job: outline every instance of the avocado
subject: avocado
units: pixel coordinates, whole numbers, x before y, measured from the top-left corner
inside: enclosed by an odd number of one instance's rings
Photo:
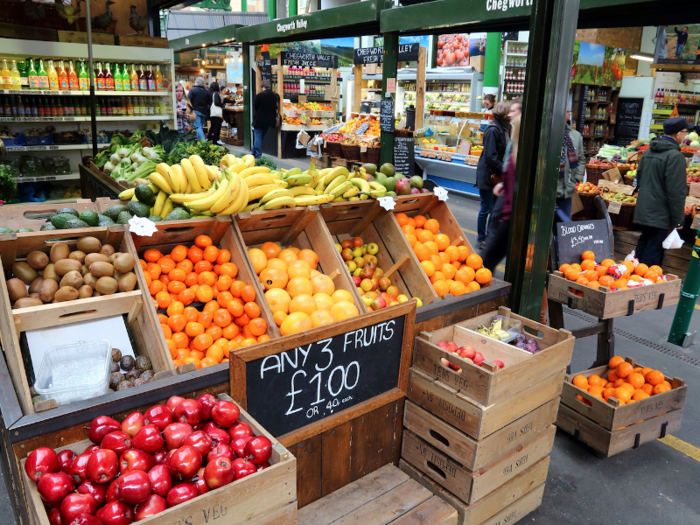
[[[106,210],[105,210],[103,214],[111,219],[116,222],[120,213],[127,210],[126,206],[121,204],[117,204],[112,206]]]
[[[98,222],[102,221],[106,219],[112,220],[111,218],[106,215],[100,214],[98,214]]]
[[[66,222],[64,227],[68,229],[88,228],[91,226],[84,221],[80,219],[72,219],[67,221]]]
[[[116,222],[116,224],[128,224],[128,222],[132,217],[132,216],[128,211],[124,211],[120,213]]]
[[[153,222],[159,222],[163,220],[160,216],[156,215],[152,215],[148,217],[149,220]]]
[[[135,196],[139,202],[143,203],[150,207],[154,205],[156,201],[156,196],[147,184],[138,184],[135,189]]]
[[[177,207],[172,210],[165,218],[164,220],[168,221],[175,220],[186,220],[190,218],[190,216],[188,212],[184,210],[184,208]]]
[[[100,227],[104,227],[111,226],[116,224],[113,220],[108,217],[104,216],[101,217],[104,217],[99,220],[98,225]]]
[[[384,182],[387,178],[387,176],[381,172],[377,172],[375,176],[377,182],[383,184]]]
[[[70,213],[56,213],[50,217],[50,221],[53,226],[57,229],[63,229],[67,228],[66,222],[70,220],[79,220],[76,216]]]
[[[4,227],[0,227],[0,234],[10,233],[14,233],[15,232],[11,229]]]
[[[21,228],[17,230],[17,233],[23,233],[34,232],[34,230],[29,228]]]
[[[97,213],[93,211],[89,210],[85,210],[80,214],[79,219],[86,223],[90,226],[98,226],[99,221],[99,217]]]
[[[130,201],[127,205],[126,210],[131,214],[135,216],[140,217],[146,218],[150,216],[150,206],[138,201]]]
[[[75,217],[79,217],[79,212],[76,210],[72,208],[68,207],[60,209],[55,213],[57,214],[66,213],[74,215]]]
[[[42,225],[40,229],[40,231],[56,230],[56,227],[50,222],[48,221]]]

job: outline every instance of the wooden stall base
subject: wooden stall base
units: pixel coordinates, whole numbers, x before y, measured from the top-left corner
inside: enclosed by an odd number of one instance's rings
[[[298,513],[298,525],[334,525],[363,523],[365,525],[405,525],[423,523],[434,525],[458,525],[458,516],[456,510],[393,465],[386,465],[380,469],[342,488],[302,509]]]

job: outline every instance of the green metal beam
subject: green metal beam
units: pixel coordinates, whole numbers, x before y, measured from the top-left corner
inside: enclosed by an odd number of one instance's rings
[[[526,86],[516,169],[514,203],[511,218],[509,250],[505,275],[507,281],[511,283],[510,306],[519,314],[535,320],[539,318],[546,278],[549,248],[551,236],[568,97],[571,65],[578,15],[579,0],[538,0],[531,17]]]
[[[274,21],[276,19],[277,15],[277,11],[276,0],[268,0],[268,17],[270,21]]]
[[[498,88],[500,83],[499,79],[501,52],[502,33],[489,32],[487,35],[484,72],[484,79],[483,84],[484,88]]]
[[[243,124],[244,147],[248,150],[250,150],[252,146],[251,133],[251,102],[252,98],[251,81],[250,45],[246,43],[242,44],[243,72],[243,99],[244,103]]]
[[[384,34],[383,59],[383,69],[381,98],[384,98],[387,91],[388,81],[390,79],[396,80],[397,76],[399,37],[397,33]],[[389,163],[393,163],[394,133],[383,132],[381,133],[380,146],[380,164]],[[394,97],[395,93],[391,95]]]
[[[298,0],[288,0],[288,16],[291,17],[297,16],[298,12]]]
[[[189,50],[200,49],[228,43],[234,43],[236,40],[236,31],[243,26],[235,24],[234,25],[226,26],[185,37],[168,41],[168,47],[180,52]]]
[[[241,0],[241,11],[243,12],[247,12],[247,0]]]

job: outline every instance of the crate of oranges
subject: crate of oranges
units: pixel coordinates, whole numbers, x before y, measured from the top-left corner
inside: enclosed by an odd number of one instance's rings
[[[148,289],[154,303],[164,339],[175,367],[192,363],[199,369],[224,363],[227,367],[229,353],[237,349],[268,341],[276,335],[271,326],[271,316],[255,286],[255,278],[249,273],[236,241],[230,218],[219,217],[208,220],[170,222],[166,224],[156,223],[158,230],[152,237],[134,237],[143,274],[148,282]]]
[[[605,259],[597,263],[593,251],[584,251],[580,263],[563,264],[549,276],[547,291],[549,299],[566,304],[571,308],[579,309],[600,319],[606,319],[622,316],[631,315],[636,312],[657,309],[678,303],[682,281],[676,275],[666,274],[660,266],[648,266],[635,260],[616,263],[611,259]]]
[[[608,457],[678,430],[681,424],[683,408],[687,393],[687,387],[682,379],[665,377],[662,372],[636,363],[634,359],[614,356],[607,365],[567,376],[563,386],[557,426],[585,442],[603,456]]]

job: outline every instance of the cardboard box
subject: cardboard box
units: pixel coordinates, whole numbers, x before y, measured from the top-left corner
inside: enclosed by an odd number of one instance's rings
[[[470,66],[474,68],[476,72],[484,72],[485,60],[485,56],[472,56],[474,57],[470,57]]]

